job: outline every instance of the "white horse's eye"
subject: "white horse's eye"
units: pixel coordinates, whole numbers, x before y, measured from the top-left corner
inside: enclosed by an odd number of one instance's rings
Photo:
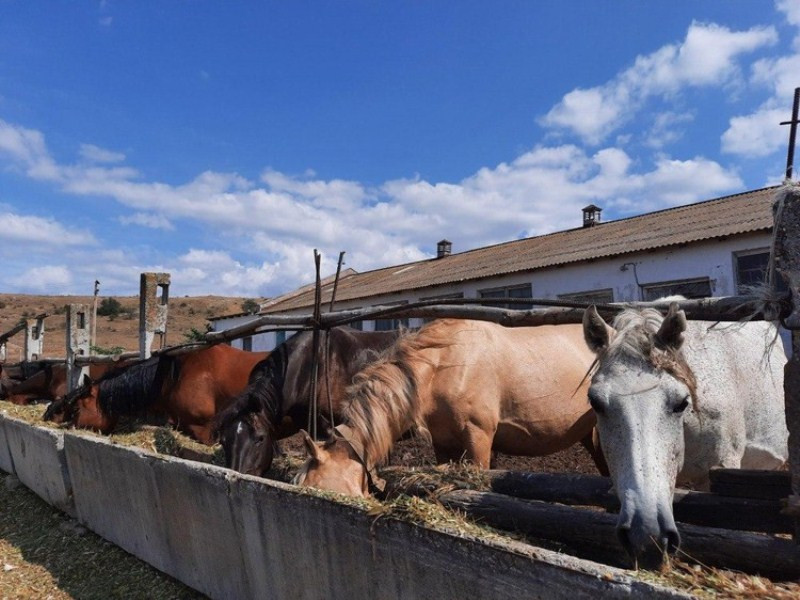
[[[689,396],[686,396],[682,401],[673,408],[673,412],[677,414],[683,413],[685,411],[689,404]]]
[[[599,398],[593,394],[589,394],[589,402],[593,410],[597,413],[602,414],[605,409],[605,405],[603,401]]]

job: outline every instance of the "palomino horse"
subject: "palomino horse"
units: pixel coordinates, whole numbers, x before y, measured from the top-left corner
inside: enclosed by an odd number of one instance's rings
[[[594,358],[584,345],[580,325],[507,328],[488,322],[446,319],[432,322],[417,332],[401,338],[380,360],[360,372],[347,392],[347,408],[333,438],[321,445],[305,440],[311,457],[295,480],[300,484],[356,495],[366,495],[369,472],[386,458],[395,441],[411,427],[430,434],[438,463],[466,458],[489,469],[492,449],[515,455],[539,456],[557,452],[583,440],[602,472],[603,465],[592,444],[594,417],[587,400],[588,380],[585,376]]]
[[[251,369],[270,354],[263,352],[247,352],[224,345],[217,345],[176,355],[161,354],[129,367],[115,370],[108,373],[95,382],[90,379],[52,405],[45,414],[45,420],[71,423],[76,427],[96,430],[106,434],[114,430],[120,416],[144,413],[166,415],[173,426],[207,445],[214,443],[212,427],[215,415],[226,407],[247,385]]]
[[[619,539],[630,555],[652,562],[661,558],[661,552],[678,547],[680,540],[671,510],[675,484],[707,487],[711,467],[775,469],[787,460],[787,438],[783,394],[783,369],[786,358],[780,343],[774,344],[776,330],[770,323],[756,322],[713,328],[709,322],[688,322],[674,302],[665,318],[654,309],[627,310],[618,315],[610,329],[592,306],[584,313],[584,331],[587,344],[597,354],[598,362],[588,395],[596,416],[599,436],[621,506],[617,528]]]
[[[311,394],[313,349],[313,332],[302,332],[292,337],[274,350],[271,356],[252,371],[251,384],[227,410],[220,414],[217,421],[220,441],[224,449],[227,467],[246,474],[263,475],[271,465],[276,440],[294,434],[302,427],[307,426]],[[320,362],[316,387],[320,414],[332,421],[339,420],[344,389],[351,383],[353,375],[373,360],[398,338],[398,331],[364,332],[348,327],[336,327],[329,331],[327,343],[325,334],[319,336],[320,344],[318,355]]]

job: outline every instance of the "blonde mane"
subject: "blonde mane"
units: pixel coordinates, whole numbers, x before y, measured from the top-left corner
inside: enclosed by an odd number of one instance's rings
[[[343,423],[349,426],[361,440],[364,448],[364,459],[370,467],[385,460],[395,441],[412,427],[425,438],[431,438],[424,419],[422,402],[418,393],[418,384],[415,367],[426,365],[434,366],[430,357],[426,357],[421,351],[432,348],[444,348],[452,343],[448,330],[453,320],[439,320],[425,326],[416,332],[406,333],[376,361],[372,363],[354,377],[353,384],[347,388],[347,405],[343,412]]]
[[[654,339],[663,321],[663,317],[659,311],[649,308],[644,309],[627,309],[618,314],[613,321],[613,327],[616,331],[603,355],[599,358],[599,362],[625,357],[643,360],[657,369],[665,371],[683,383],[689,388],[694,408],[697,408],[697,384],[695,376],[681,351],[659,346]]]

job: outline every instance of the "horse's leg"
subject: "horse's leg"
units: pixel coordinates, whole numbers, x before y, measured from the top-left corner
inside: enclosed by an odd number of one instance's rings
[[[597,468],[601,475],[608,477],[610,474],[609,469],[603,454],[596,428],[593,428],[591,432],[580,441],[590,454],[594,461]]]
[[[494,436],[494,427],[491,431],[473,424],[469,424],[465,427],[464,434],[464,458],[470,460],[483,469],[490,469],[492,443]]]

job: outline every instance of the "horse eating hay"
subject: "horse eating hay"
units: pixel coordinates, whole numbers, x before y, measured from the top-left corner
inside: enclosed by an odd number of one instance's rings
[[[624,310],[609,328],[593,307],[586,310],[583,321],[586,343],[597,354],[598,364],[589,389],[589,399],[596,415],[599,437],[621,505],[617,529],[619,540],[631,556],[658,562],[664,551],[677,548],[680,540],[672,512],[672,498],[676,484],[707,488],[711,467],[770,469],[779,468],[787,458],[787,432],[783,403],[783,369],[786,359],[780,344],[775,345],[775,326],[760,321],[714,329],[708,322],[688,321],[674,302],[665,318],[654,309]]]
[[[307,424],[312,377],[313,333],[309,331],[295,335],[276,348],[269,358],[253,369],[250,386],[217,418],[217,429],[225,454],[227,467],[246,474],[263,475],[271,466],[275,440],[294,434]],[[349,327],[335,327],[329,331],[327,340],[321,335],[319,352],[320,364],[316,388],[321,417],[334,420],[339,418],[345,388],[351,383],[353,375],[373,360],[397,339],[399,333],[395,331],[375,332],[357,330]]]
[[[247,352],[221,344],[176,355],[159,354],[139,363],[111,371],[96,381],[87,378],[82,385],[51,404],[44,416],[45,420],[71,423],[80,428],[94,429],[106,434],[114,430],[120,416],[147,412],[166,415],[174,426],[204,444],[212,444],[214,440],[212,432],[214,416],[227,407],[230,403],[246,386],[252,368],[270,354],[263,352]]]
[[[343,424],[336,428],[337,435],[321,446],[306,438],[310,458],[295,480],[298,484],[358,495],[367,495],[370,471],[386,458],[395,441],[413,427],[430,434],[438,463],[466,458],[487,469],[493,449],[511,454],[536,456],[554,453],[582,440],[592,453],[601,472],[605,468],[592,443],[594,417],[587,400],[588,380],[585,375],[594,359],[584,344],[580,325],[568,325],[508,328],[480,321],[445,319],[430,323],[418,332],[402,337],[382,358],[357,375],[347,394],[349,405],[343,413]]]

